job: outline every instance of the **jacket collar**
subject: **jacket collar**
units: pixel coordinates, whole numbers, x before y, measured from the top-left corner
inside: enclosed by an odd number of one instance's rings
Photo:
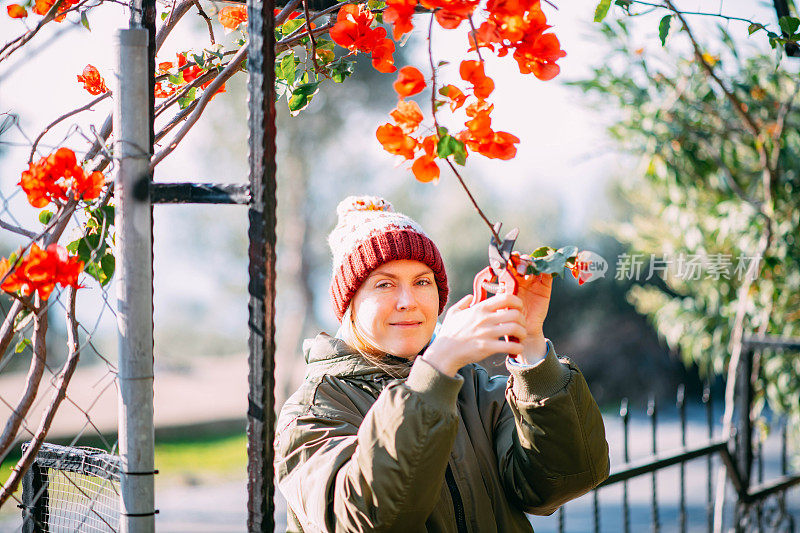
[[[369,379],[392,378],[385,371],[375,366],[342,340],[331,336],[325,333],[321,333],[314,338],[306,339],[303,344],[303,352],[307,364],[306,379],[329,375],[340,377],[360,377]],[[402,378],[408,377],[413,360],[406,365],[395,367]]]

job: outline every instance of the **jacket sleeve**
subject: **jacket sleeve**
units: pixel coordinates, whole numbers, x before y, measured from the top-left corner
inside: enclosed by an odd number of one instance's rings
[[[559,361],[549,340],[546,358],[534,365],[506,364],[510,374],[505,389],[505,401],[502,406],[494,408],[498,415],[494,422],[494,443],[500,475],[508,498],[527,513],[549,515],[564,503],[589,491],[608,477],[609,471],[608,446],[601,414],[580,371],[566,358]]]
[[[456,400],[463,382],[462,376],[450,377],[439,372],[421,358],[417,358],[406,381],[395,381],[385,388],[363,418],[345,394],[335,394],[335,386],[351,386],[339,380],[316,387],[309,405],[283,408],[276,438],[276,472],[279,488],[305,529],[313,531],[399,531],[423,525],[438,500],[447,463],[458,427]]]

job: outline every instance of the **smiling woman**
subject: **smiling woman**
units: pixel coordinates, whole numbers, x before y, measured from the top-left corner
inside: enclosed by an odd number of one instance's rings
[[[579,370],[567,359],[559,360],[542,330],[553,282],[550,275],[521,277],[518,294],[500,294],[470,306],[471,294],[452,305],[437,330],[437,319],[447,303],[448,289],[445,267],[436,245],[411,218],[393,211],[389,203],[378,197],[349,197],[337,207],[339,222],[328,238],[334,261],[330,300],[342,325],[334,338],[323,333],[305,343],[307,375],[299,390],[285,403],[278,420],[276,442],[276,470],[279,487],[288,502],[288,531],[385,531],[404,527],[416,531],[533,531],[524,513],[550,514],[561,504],[590,490],[608,476],[608,450],[601,415]],[[495,353],[506,353],[510,377],[490,377],[477,363]]]

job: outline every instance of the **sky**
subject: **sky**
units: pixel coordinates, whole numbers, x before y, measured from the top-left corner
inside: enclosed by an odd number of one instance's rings
[[[488,59],[487,72],[495,81],[493,128],[516,134],[521,140],[517,157],[511,161],[472,161],[470,170],[516,201],[530,201],[531,209],[537,209],[545,198],[556,198],[569,222],[565,232],[577,232],[609,216],[608,181],[632,169],[633,161],[620,157],[604,130],[615,117],[607,110],[590,108],[580,92],[563,83],[586,76],[592,67],[608,59],[592,28],[595,2],[559,2],[558,9],[544,8],[567,56],[559,61],[562,75],[548,83],[520,74],[512,58]],[[32,42],[33,54],[18,53],[0,67],[0,112],[13,112],[20,117],[19,127],[3,135],[0,156],[0,190],[8,202],[9,212],[0,214],[5,221],[10,216],[25,227],[37,227],[36,215],[15,185],[27,161],[30,142],[46,124],[67,110],[84,104],[92,99],[75,79],[88,62],[97,67],[111,88],[116,63],[114,41],[116,30],[127,26],[128,16],[123,6],[109,3],[89,13],[90,32],[74,20],[52,25]],[[236,272],[220,277],[231,249],[246,247],[246,236],[232,243],[216,220],[244,223],[244,211],[230,206],[211,206],[191,220],[206,220],[201,231],[180,222],[191,206],[156,209],[156,291],[163,306],[157,306],[157,314],[178,300],[186,322],[200,315],[224,331],[240,331],[247,312],[241,305],[247,273]],[[246,128],[225,129],[226,117],[210,110],[175,153],[158,166],[156,181],[197,181],[229,182],[246,180],[247,162],[222,160],[214,155],[214,142],[240,147],[247,143]],[[374,138],[374,129],[388,117],[368,114],[347,124],[360,153],[375,161],[384,161],[386,179],[397,185],[408,181],[408,169],[388,157]],[[41,146],[56,146],[66,137],[69,145],[81,150],[87,144],[80,135],[91,136],[90,124],[100,123],[113,107],[108,100],[66,124],[75,127],[53,128]],[[739,0],[690,0],[677,4],[684,9],[715,12],[773,22],[775,16],[771,5]],[[159,52],[159,61],[174,60],[174,53],[206,40],[205,26],[192,11]],[[464,32],[437,29],[434,34],[437,58],[453,61],[454,69],[441,75],[455,81],[455,66],[465,53]],[[657,30],[662,11],[639,17],[634,35],[646,53],[659,53]],[[428,25],[419,21],[408,46],[417,46],[410,58],[420,67],[428,64],[422,42]],[[112,304],[91,311],[83,320],[105,324],[104,328],[113,328]],[[3,41],[19,32],[22,24],[5,16],[5,0],[0,15],[0,34]],[[715,19],[694,16],[691,20],[701,38],[714,31]],[[246,96],[240,87],[218,98],[239,98],[232,107],[243,111]],[[746,23],[728,23],[729,31],[747,40]],[[17,242],[3,234],[0,241],[8,246]],[[182,245],[194,241],[200,248]],[[351,157],[345,149],[339,157]],[[619,15],[613,7],[610,17]],[[236,350],[245,345],[237,341]]]

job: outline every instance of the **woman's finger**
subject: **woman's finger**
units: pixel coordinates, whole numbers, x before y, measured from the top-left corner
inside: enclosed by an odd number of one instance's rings
[[[496,324],[510,322],[517,322],[523,326],[525,322],[525,316],[523,311],[518,309],[500,309],[490,314],[486,321],[491,324]]]
[[[468,308],[473,296],[470,294],[468,294],[451,306],[447,313],[456,310],[463,310]]]
[[[522,299],[518,296],[510,293],[499,293],[478,304],[490,311],[494,311],[505,308],[522,310],[524,307]]]

